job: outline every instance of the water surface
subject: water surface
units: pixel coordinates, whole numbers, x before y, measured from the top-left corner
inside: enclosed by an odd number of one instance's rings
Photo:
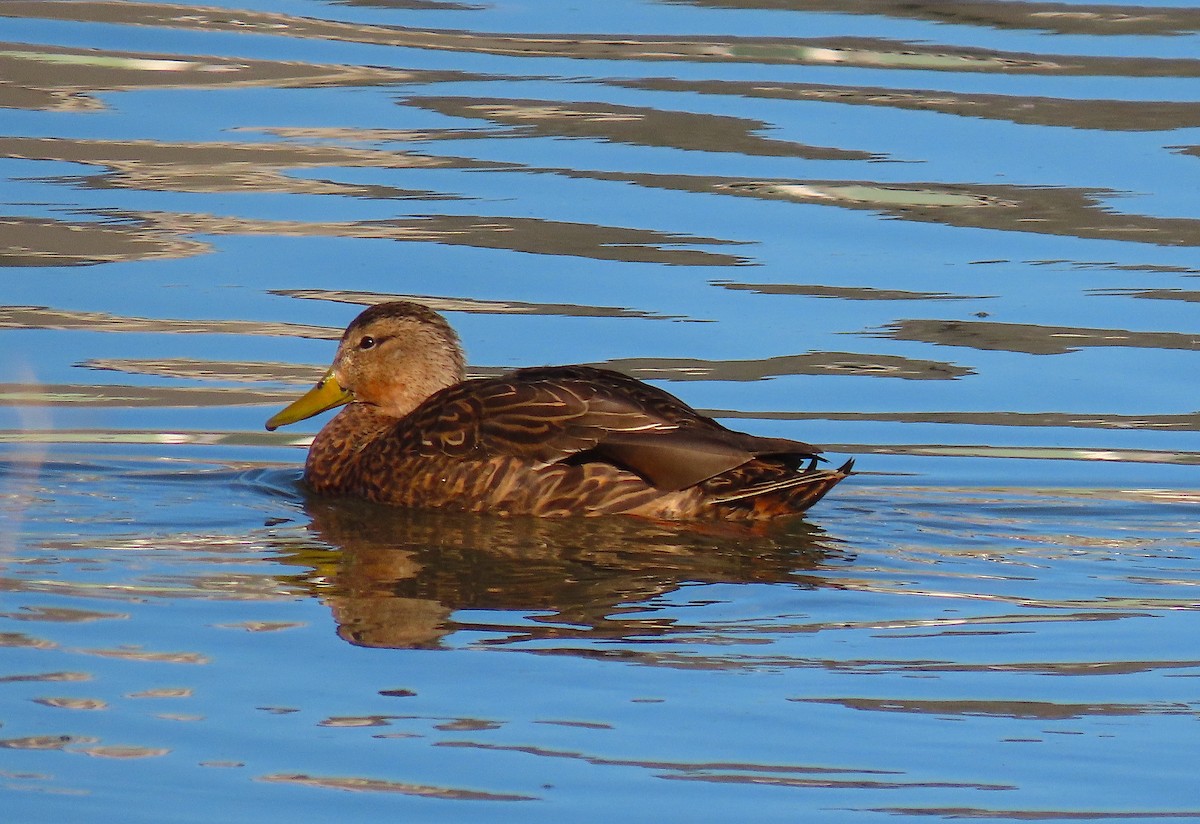
[[[1144,820],[1200,818],[1196,629],[1198,413],[1196,407],[1200,9],[1181,3],[620,2],[600,4],[251,0],[199,3],[7,0],[0,16],[0,498],[0,793],[12,821],[463,820],[766,820]],[[345,324],[365,305],[400,296],[443,310],[464,338],[473,375],[539,363],[602,363],[656,383],[741,429],[821,443],[862,470],[803,519],[755,530],[670,527],[620,519],[573,523],[407,513],[307,497],[298,479],[304,446],[320,420],[270,434],[261,423],[321,373]]]

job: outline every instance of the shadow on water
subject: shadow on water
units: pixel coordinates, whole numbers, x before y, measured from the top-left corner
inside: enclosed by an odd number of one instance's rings
[[[655,619],[655,599],[694,584],[782,583],[811,588],[831,585],[819,576],[820,568],[847,558],[845,550],[821,529],[799,518],[765,527],[659,524],[633,518],[547,520],[521,517],[507,518],[395,509],[356,501],[307,498],[305,505],[312,543],[299,549],[290,544],[280,549],[280,562],[310,568],[293,579],[330,608],[340,636],[355,645],[394,648],[435,646],[450,633],[466,630],[500,632],[490,643],[577,638],[603,640],[664,638],[674,634],[675,620]],[[479,610],[526,616],[516,624],[487,624],[455,613]]]

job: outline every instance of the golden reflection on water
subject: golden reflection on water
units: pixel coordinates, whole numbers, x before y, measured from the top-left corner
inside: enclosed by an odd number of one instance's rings
[[[330,340],[338,340],[341,330],[283,322],[242,321],[222,319],[218,320],[192,320],[120,316],[105,312],[94,312],[55,309],[42,306],[9,306],[0,306],[0,328],[74,330],[127,333],[213,334],[284,336]]]
[[[661,621],[652,604],[691,585],[766,583],[912,597],[928,602],[960,600],[977,604],[986,611],[969,617],[893,618],[877,623],[848,620],[832,624],[788,622],[787,633],[880,628],[944,636],[1019,632],[1024,623],[1112,621],[1194,606],[1195,598],[1179,576],[1163,570],[1156,579],[1130,580],[1126,591],[1075,598],[1059,591],[1036,597],[1024,582],[1039,569],[1070,562],[1082,552],[1107,554],[1120,570],[1122,555],[1170,558],[1183,548],[1169,524],[1115,538],[1089,535],[1084,516],[1072,515],[1062,524],[1051,514],[1045,524],[1021,515],[1021,506],[1070,513],[1121,501],[1135,503],[1161,500],[1151,491],[1048,491],[914,490],[893,488],[891,497],[926,527],[932,542],[865,560],[851,543],[801,519],[752,529],[667,527],[625,518],[584,524],[523,519],[475,518],[398,510],[351,501],[310,499],[306,506],[311,544],[280,547],[283,563],[309,568],[291,580],[328,604],[342,638],[357,645],[380,647],[437,646],[447,635],[464,629],[496,634],[491,643],[518,643],[534,639],[585,640],[686,636],[696,630],[674,617]],[[1142,669],[1139,663],[990,663],[979,666],[1069,672],[1093,668]],[[677,651],[637,652],[638,659],[671,665],[728,666],[719,655],[681,656]],[[469,618],[473,609],[526,616],[512,624],[482,624]],[[902,665],[939,671],[973,666],[930,661]],[[746,624],[735,633],[780,633]],[[913,562],[923,569],[919,581],[910,580]],[[940,502],[953,502],[953,512],[935,512]],[[1193,666],[1193,661],[1162,663],[1168,667]],[[887,667],[886,662],[860,662],[868,668]],[[970,533],[972,541],[964,546],[957,536]],[[743,649],[734,658],[753,660]],[[868,521],[887,516],[873,510]]]
[[[0,84],[0,106],[62,112],[94,112],[106,109],[96,92],[160,88],[228,88],[232,87],[311,88],[330,86],[367,86],[440,81],[467,77],[457,73],[429,73],[347,65],[321,65],[303,62],[205,56],[188,59],[100,49],[69,49],[63,47],[0,42],[0,75],[10,82]],[[33,17],[54,9],[44,4],[7,3],[0,5],[0,17],[20,15],[21,11],[33,12]],[[113,10],[130,9],[130,4],[114,4]]]
[[[1168,246],[1200,246],[1200,222],[1192,218],[1146,216],[1113,211],[1104,200],[1114,193],[1076,188],[969,184],[878,183],[846,180],[765,180],[510,166],[502,167],[457,158],[316,144],[161,144],[0,138],[0,157],[81,162],[107,167],[107,176],[82,178],[86,185],[201,192],[260,190],[284,193],[435,199],[453,195],[372,188],[294,177],[283,171],[328,166],[402,168],[464,168],[493,166],[497,172],[552,174],[568,178],[632,183],[643,187],[880,211],[903,220],[1084,238],[1132,241]],[[734,266],[751,262],[747,257],[679,246],[738,246],[736,241],[627,228],[522,217],[451,215],[431,215],[418,218],[345,222],[285,221],[201,214],[104,210],[92,222],[10,217],[0,222],[0,237],[10,247],[2,259],[10,265],[83,265],[110,261],[192,256],[207,253],[209,245],[186,237],[193,234],[340,237],[438,243],[580,257],[686,265]],[[523,113],[519,122],[535,121],[541,134],[570,137],[581,127],[572,119],[540,111]],[[694,140],[703,132],[690,124],[680,130]],[[659,144],[671,133],[649,126]]]
[[[816,147],[758,136],[769,124],[742,118],[577,101],[554,103],[546,101],[498,98],[494,99],[418,96],[407,99],[407,105],[431,110],[449,116],[486,120],[492,123],[512,126],[517,135],[597,139],[611,142],[699,151],[733,152],[741,155],[777,157],[790,156],[826,160],[873,160],[882,158],[867,152],[825,147]]]
[[[250,10],[161,3],[121,3],[114,0],[80,0],[70,3],[47,4],[30,0],[7,0],[0,8],[0,16],[118,23],[132,25],[262,34],[445,51],[524,57],[564,57],[588,59],[818,65],[839,64],[877,68],[1080,75],[1157,76],[1198,76],[1200,62],[1192,59],[1105,57],[1085,55],[1046,55],[925,44],[875,38],[655,37],[632,34],[605,37],[587,34],[548,35],[495,34],[341,22]],[[1044,13],[1039,19],[1042,28],[1056,17]],[[1098,12],[1096,22],[1112,21],[1113,17]],[[1186,30],[1189,17],[1185,12],[1179,25]]]
[[[78,672],[49,672],[43,673],[8,675],[0,675],[0,683],[12,683],[38,681],[56,682],[61,681],[73,682],[78,681],[89,681],[93,677],[90,673]]]
[[[863,86],[842,86],[829,84],[656,78],[612,79],[605,82],[618,87],[764,99],[826,102],[846,105],[933,112],[949,115],[1002,121],[1018,124],[1112,131],[1162,131],[1200,126],[1200,105],[1191,102],[1106,99],[1082,99]]]
[[[188,257],[210,252],[209,244],[185,237],[192,234],[223,236],[326,237],[388,240],[506,250],[597,259],[698,266],[733,266],[747,262],[736,255],[677,247],[696,245],[738,245],[732,241],[639,229],[611,227],[534,218],[437,215],[390,220],[342,222],[316,222],[265,220],[228,216],[158,212],[131,213],[102,210],[103,222],[28,218],[0,219],[0,242],[9,248],[0,257],[0,266],[78,266],[109,262]]]
[[[31,160],[54,160],[105,167],[105,174],[51,178],[60,183],[94,189],[121,189],[207,193],[259,191],[305,195],[332,195],[384,199],[419,198],[423,200],[454,199],[453,195],[375,185],[354,185],[301,177],[296,172],[333,167],[405,169],[486,168],[496,165],[460,158],[438,157],[403,151],[387,151],[323,144],[279,143],[169,143],[145,140],[117,141],[6,137],[0,140],[0,152],[6,157]]]
[[[329,605],[343,639],[362,646],[391,647],[430,646],[465,626],[451,615],[459,610],[495,610],[539,613],[526,625],[511,628],[514,638],[620,637],[671,633],[671,626],[641,615],[625,620],[630,604],[651,601],[685,584],[707,583],[787,582],[805,586],[807,570],[818,569],[837,545],[824,540],[820,528],[798,520],[783,528],[752,529],[718,525],[680,529],[678,525],[657,525],[627,518],[597,519],[599,523],[566,523],[528,518],[461,517],[449,514],[405,511],[351,501],[310,499],[306,505],[313,546],[298,551],[286,546],[280,560],[312,569],[295,580]]]
[[[257,777],[259,781],[319,787],[356,792],[396,793],[420,797],[454,800],[487,801],[528,801],[537,800],[536,796],[484,792],[472,790],[350,776],[317,776],[306,774],[270,774]]]
[[[109,708],[108,703],[102,699],[71,697],[42,697],[34,698],[34,702],[46,706],[65,709],[84,710],[104,710]]]
[[[1125,35],[1138,34],[1173,35],[1193,32],[1200,28],[1200,12],[1193,8],[1164,6],[1011,1],[1007,0],[957,0],[953,5],[935,0],[677,0],[682,3],[706,7],[738,9],[763,9],[830,12],[863,15],[880,15],[902,19],[906,18],[933,22],[1089,35]]]
[[[681,321],[695,320],[681,315],[669,315],[616,306],[604,306],[474,298],[357,291],[334,289],[271,289],[271,294],[295,298],[348,304],[361,307],[397,300],[406,300],[421,303],[439,312],[458,312],[509,315],[550,315],[568,317],[630,318]]]
[[[1118,329],[1097,329],[965,320],[945,321],[939,320],[908,319],[898,321],[875,333],[880,337],[925,342],[938,345],[967,347],[976,349],[1010,351],[1038,355],[1067,354],[1086,347],[1126,347],[1194,351],[1200,350],[1200,334],[1165,332],[1141,332]]]
[[[1129,241],[1170,246],[1200,246],[1200,221],[1193,218],[1169,218],[1120,213],[1109,208],[1103,199],[1116,193],[1076,188],[972,184],[914,183],[878,183],[844,180],[765,180],[620,172],[553,170],[569,178],[628,182],[651,188],[717,194],[876,211],[899,219],[969,228],[982,228],[1082,238]]]

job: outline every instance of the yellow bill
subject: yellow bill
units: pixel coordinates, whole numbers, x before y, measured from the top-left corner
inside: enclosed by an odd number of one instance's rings
[[[266,429],[272,431],[279,427],[307,419],[327,410],[350,402],[353,398],[350,392],[341,387],[330,369],[317,384],[304,395],[270,418],[266,423]]]

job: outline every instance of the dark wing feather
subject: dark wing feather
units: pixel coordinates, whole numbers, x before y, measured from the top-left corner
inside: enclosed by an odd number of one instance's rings
[[[807,444],[782,439],[760,438],[729,430],[696,412],[674,396],[622,374],[589,366],[523,368],[500,378],[468,381],[435,394],[399,425],[409,447],[424,455],[510,456],[542,466],[573,459],[604,460],[637,473],[663,491],[684,489],[740,466],[756,457],[778,456],[791,465],[816,456],[819,450]]]

